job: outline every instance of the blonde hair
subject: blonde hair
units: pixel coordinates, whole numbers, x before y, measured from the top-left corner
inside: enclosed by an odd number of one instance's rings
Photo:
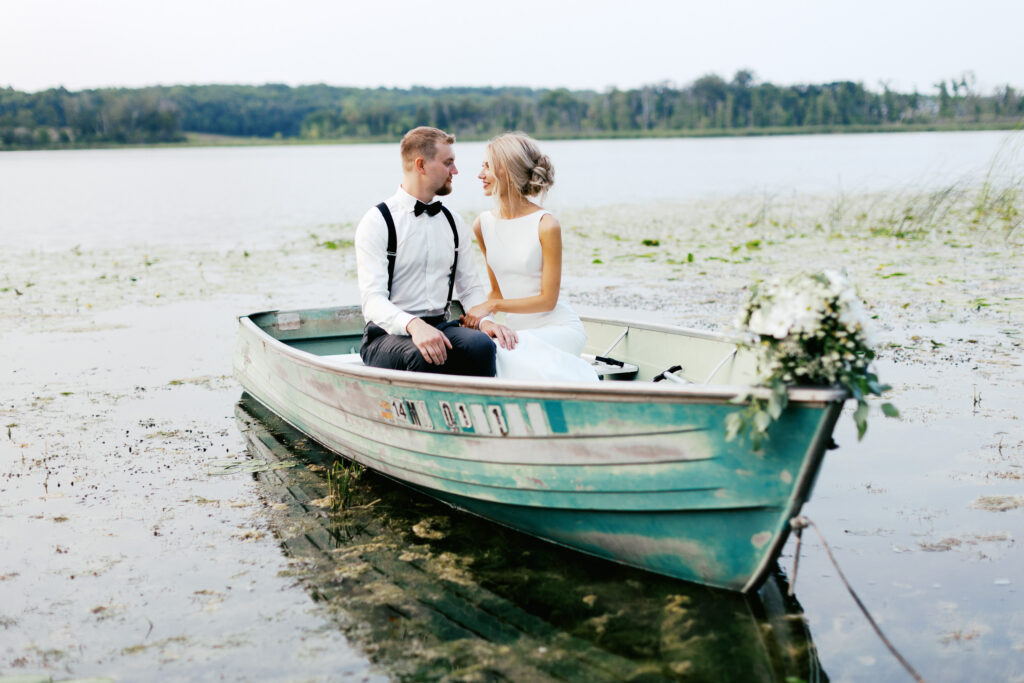
[[[496,177],[496,194],[502,205],[508,207],[527,197],[537,197],[541,202],[554,182],[554,167],[549,157],[541,152],[535,140],[520,132],[512,132],[495,137],[489,143],[487,147],[491,168]]]
[[[404,169],[409,170],[415,162],[416,158],[421,157],[427,160],[433,160],[439,144],[452,144],[456,141],[454,136],[436,128],[421,126],[408,131],[401,140],[400,151]]]

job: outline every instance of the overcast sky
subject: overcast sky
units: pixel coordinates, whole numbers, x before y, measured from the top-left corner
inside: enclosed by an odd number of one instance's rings
[[[520,0],[513,2],[470,0],[292,0],[288,2],[196,0],[0,0],[0,85],[31,91],[62,85],[73,90],[92,87],[167,84],[246,83],[326,84],[375,87],[516,85],[581,89],[629,88],[664,81],[683,85],[712,72],[729,79],[740,68],[751,68],[760,80],[786,85],[850,79],[877,90],[882,80],[899,90],[934,91],[933,83],[972,71],[983,93],[1003,84],[1024,85],[1024,49],[1019,38],[1024,21],[1024,0],[700,0],[616,0]]]

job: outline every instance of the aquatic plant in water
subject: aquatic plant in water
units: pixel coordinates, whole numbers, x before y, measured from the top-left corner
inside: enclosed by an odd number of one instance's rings
[[[754,449],[759,450],[772,423],[780,417],[788,402],[788,387],[798,385],[825,386],[840,385],[858,402],[854,415],[860,440],[866,431],[869,408],[866,399],[870,395],[881,396],[889,387],[881,383],[871,367],[875,356],[868,328],[868,318],[852,284],[843,273],[829,270],[812,274],[802,273],[754,285],[748,300],[739,313],[735,322],[747,339],[746,343],[756,351],[759,383],[771,390],[767,398],[753,391],[737,397],[734,402],[747,404],[743,410],[730,414],[726,421],[727,439],[731,441],[744,432],[750,436]],[[882,404],[883,413],[890,417],[898,416],[898,411],[891,403]]]
[[[326,474],[331,511],[338,511],[347,508],[353,493],[353,487],[362,475],[363,468],[353,461],[335,460]]]

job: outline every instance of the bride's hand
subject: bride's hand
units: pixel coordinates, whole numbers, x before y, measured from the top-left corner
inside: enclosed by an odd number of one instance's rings
[[[486,316],[494,312],[496,307],[494,300],[488,300],[469,309],[460,319],[464,326],[475,329],[479,329],[480,322]]]
[[[518,337],[513,329],[498,324],[488,320],[484,320],[481,324],[481,330],[495,341],[502,348],[510,350],[514,349],[518,342]]]

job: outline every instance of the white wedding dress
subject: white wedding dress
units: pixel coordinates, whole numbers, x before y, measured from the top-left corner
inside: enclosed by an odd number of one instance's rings
[[[599,381],[598,377],[591,365],[580,357],[586,342],[586,336],[582,322],[561,296],[552,311],[529,314],[506,314],[505,323],[517,332],[519,342],[513,350],[497,348],[496,366],[498,378],[507,379],[562,382]],[[481,228],[487,255],[487,263],[494,274],[505,300],[539,295],[541,290],[542,268],[542,251],[539,239],[539,223],[546,210],[539,211],[514,219],[500,219],[491,211],[481,213]]]

